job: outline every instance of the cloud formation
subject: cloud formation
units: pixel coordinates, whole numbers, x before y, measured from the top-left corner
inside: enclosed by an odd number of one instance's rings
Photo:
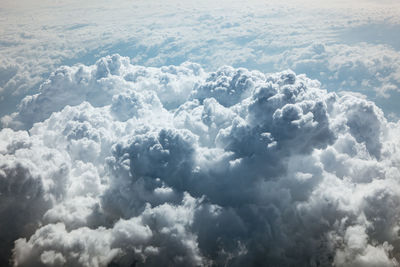
[[[275,0],[263,1],[251,0],[244,3],[238,0],[220,1],[204,0],[200,2],[171,0],[167,2],[159,0],[138,2],[115,0],[111,6],[108,0],[87,0],[83,6],[80,1],[24,0],[9,1],[3,0],[0,11],[0,67],[0,116],[14,112],[17,104],[24,96],[39,93],[38,89],[52,71],[62,65],[72,65],[78,63],[93,64],[99,57],[115,53],[131,57],[135,64],[160,67],[168,64],[178,65],[187,60],[201,64],[207,70],[215,70],[225,64],[268,72],[281,71],[282,65],[275,65],[283,53],[294,51],[301,53],[303,48],[311,45],[316,40],[327,45],[328,57],[333,57],[350,44],[352,52],[357,55],[357,48],[368,57],[377,54],[378,60],[382,54],[394,56],[393,60],[381,61],[387,71],[397,71],[391,67],[398,57],[398,47],[393,51],[386,46],[399,44],[399,3],[395,1],[354,0],[350,1],[334,0],[322,3],[314,0]],[[351,75],[357,83],[361,79],[373,84],[367,89],[376,90],[379,86],[384,88],[379,91],[389,94],[396,89],[385,79],[364,76],[369,70],[351,72],[362,76]],[[322,68],[332,69],[333,65],[323,65],[329,60],[319,62]],[[340,76],[333,88],[339,88],[343,80]],[[327,74],[318,78],[325,83]],[[367,42],[368,49],[360,42]],[[313,71],[312,66],[305,73]],[[304,73],[300,68],[296,73]]]
[[[285,51],[280,57],[276,64],[281,67],[286,68],[290,68],[300,73],[306,73],[311,76],[317,78],[326,86],[334,90],[353,90],[370,93],[373,91],[378,95],[389,98],[391,91],[399,91],[400,85],[400,69],[399,60],[400,56],[398,51],[384,45],[374,45],[363,43],[356,46],[344,45],[328,45],[320,43],[316,43],[304,48],[298,48],[291,51]]]
[[[269,74],[226,66],[212,72],[206,72],[197,64],[187,63],[177,66],[150,68],[132,65],[128,58],[115,55],[102,58],[91,66],[59,67],[41,86],[40,93],[23,99],[16,113],[2,118],[4,129],[0,131],[0,226],[9,230],[0,232],[2,264],[10,260],[16,266],[161,266],[264,266],[398,266],[400,247],[399,229],[400,225],[400,178],[398,172],[400,165],[400,124],[387,121],[383,113],[374,103],[350,94],[337,95],[322,89],[320,83],[290,70]]]

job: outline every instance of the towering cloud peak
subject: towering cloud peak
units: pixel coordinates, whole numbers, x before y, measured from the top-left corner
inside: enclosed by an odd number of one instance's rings
[[[386,266],[398,266],[399,252],[400,156],[399,123],[387,122],[382,111],[371,102],[353,95],[329,93],[319,87],[321,83],[290,71],[271,74],[227,67],[208,73],[196,64],[151,68],[131,65],[128,58],[114,55],[100,59],[94,66],[79,65],[59,68],[41,85],[39,94],[27,97],[22,101],[17,112],[1,119],[5,127],[0,133],[0,225],[9,229],[0,233],[2,241],[1,256],[4,266],[10,258],[14,266],[209,266]]]

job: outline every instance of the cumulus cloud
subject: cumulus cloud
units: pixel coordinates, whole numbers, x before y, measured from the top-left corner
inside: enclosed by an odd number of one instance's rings
[[[113,103],[113,109],[115,116],[126,116],[119,118],[123,120],[132,115],[146,111],[146,105],[157,106],[161,107],[161,103],[168,108],[176,107],[185,100],[196,83],[204,74],[200,66],[190,63],[185,63],[177,67],[172,66],[155,69],[131,65],[128,58],[123,58],[115,56],[103,58],[91,66],[77,65],[70,67],[65,66],[61,67],[51,74],[48,80],[41,84],[38,94],[25,97],[18,106],[18,112],[2,118],[4,126],[11,126],[15,128],[30,128],[34,122],[42,121],[47,118],[55,111],[59,111],[67,105],[76,105],[87,100],[92,106],[103,106]],[[152,91],[137,95],[139,91],[152,90],[157,92],[158,99]]]
[[[79,65],[59,68],[42,84],[40,93],[23,99],[17,112],[2,119],[5,128],[0,131],[0,226],[9,230],[0,232],[2,265],[10,261],[13,266],[206,266],[381,266],[398,266],[400,247],[399,231],[400,227],[400,187],[398,169],[400,165],[400,124],[387,121],[383,113],[374,103],[353,94],[334,94],[322,89],[319,82],[289,70],[270,74],[225,66],[213,72],[205,72],[199,65],[188,63],[177,66],[154,68],[132,65],[128,58],[113,55],[102,58],[92,66]]]

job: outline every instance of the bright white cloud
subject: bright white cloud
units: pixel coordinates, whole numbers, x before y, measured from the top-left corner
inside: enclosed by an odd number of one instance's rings
[[[128,58],[116,55],[102,58],[90,66],[60,67],[43,83],[39,94],[25,98],[16,113],[2,120],[9,127],[0,131],[0,223],[9,229],[1,232],[3,263],[10,256],[16,266],[129,266],[135,262],[147,266],[171,265],[176,266],[241,266],[246,265],[313,266],[333,264],[339,266],[398,266],[400,214],[400,187],[398,169],[400,165],[400,124],[386,121],[383,113],[374,103],[353,94],[335,94],[322,90],[319,82],[290,71],[268,74],[243,68],[223,67],[214,72],[207,72],[198,65],[186,63],[176,67],[151,68],[132,65]]]
[[[399,3],[392,1],[361,0],[324,2],[312,0],[257,1],[149,1],[51,1],[6,0],[0,6],[0,265],[31,266],[320,266],[399,266],[400,192],[400,125],[398,121],[400,93]]]

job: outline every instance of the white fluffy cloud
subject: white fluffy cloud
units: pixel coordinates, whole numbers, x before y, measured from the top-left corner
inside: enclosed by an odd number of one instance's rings
[[[102,58],[91,66],[60,67],[42,84],[40,93],[23,99],[17,112],[2,119],[5,127],[0,133],[0,224],[2,228],[1,264],[6,265],[9,259],[16,266],[158,266],[328,266],[398,266],[400,247],[400,186],[398,170],[400,166],[400,124],[387,121],[383,113],[374,103],[351,94],[339,95],[322,90],[319,82],[290,71],[268,74],[243,68],[223,67],[214,72],[206,72],[199,65],[188,63],[175,67],[150,68],[132,65],[128,58],[113,55]]]
[[[77,65],[70,67],[63,66],[51,74],[48,80],[41,85],[39,94],[25,97],[19,105],[17,113],[2,118],[4,126],[11,126],[15,128],[30,128],[34,122],[42,121],[50,116],[53,112],[58,111],[67,105],[76,105],[87,100],[92,106],[102,106],[112,104],[113,115],[118,116],[124,120],[134,115],[139,116],[150,107],[162,109],[162,105],[168,108],[176,107],[185,100],[198,80],[205,74],[198,64],[185,63],[177,67],[171,66],[154,69],[131,65],[128,58],[122,58],[116,55],[111,57],[103,58],[93,66]],[[153,90],[142,94],[137,93],[147,90]]]

